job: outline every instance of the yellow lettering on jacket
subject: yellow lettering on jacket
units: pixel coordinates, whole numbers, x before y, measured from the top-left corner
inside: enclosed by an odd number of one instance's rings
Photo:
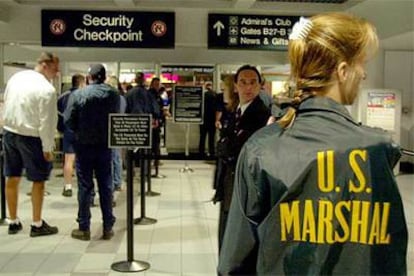
[[[372,202],[355,200],[349,201],[340,201],[335,204],[327,200],[318,200],[320,201],[306,200],[304,202],[296,201],[281,203],[279,208],[281,225],[280,233],[281,241],[299,241],[323,244],[331,244],[337,242],[341,243],[350,242],[365,244],[390,244],[390,235],[387,231],[388,227],[390,204],[389,202]],[[301,204],[303,204],[303,212],[300,212],[301,208]],[[372,208],[373,210],[372,216],[369,215]]]
[[[280,212],[284,214],[281,218],[281,228],[286,230],[281,232],[281,240],[286,242],[287,238],[286,234],[292,232],[289,230],[293,229],[293,240],[300,240],[299,209],[299,201],[293,201],[290,207],[288,204],[281,204],[280,207]]]
[[[366,183],[366,179],[364,174],[362,170],[357,161],[357,157],[360,157],[365,163],[367,159],[367,151],[365,150],[353,150],[349,155],[349,163],[356,177],[359,182],[358,186],[351,178],[349,181],[349,191],[352,192],[359,193],[364,191],[365,189]]]

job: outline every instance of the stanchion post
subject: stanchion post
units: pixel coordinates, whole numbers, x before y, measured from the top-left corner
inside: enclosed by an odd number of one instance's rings
[[[122,261],[114,263],[110,266],[113,270],[121,272],[138,272],[146,270],[150,268],[150,264],[146,262],[141,261],[137,261],[133,259],[134,255],[133,240],[134,240],[133,235],[133,170],[134,166],[133,161],[133,151],[129,149],[127,151],[127,205],[126,203],[127,208],[127,261]]]
[[[193,168],[192,170],[188,165],[189,149],[189,141],[190,125],[188,122],[186,125],[185,142],[185,164],[184,168],[180,169],[180,172],[193,172]]]
[[[134,219],[134,224],[145,225],[153,224],[157,222],[157,220],[155,219],[146,217],[145,200],[145,188],[146,176],[145,159],[145,155],[143,150],[139,150],[140,170],[140,184],[141,193],[140,191],[141,207],[141,216],[138,218]]]
[[[155,173],[150,177],[157,178],[165,178],[165,175],[159,174],[159,167],[161,156],[160,150],[158,149],[154,151],[152,157],[153,155],[154,161],[154,169]],[[151,174],[151,169],[150,172]],[[165,128],[165,125],[164,126]],[[165,145],[165,142],[164,143]]]
[[[146,169],[146,174],[147,186],[147,190],[146,195],[149,196],[159,196],[160,194],[161,193],[152,191],[151,172],[151,150],[145,150],[146,154],[145,153],[146,159],[145,157]]]

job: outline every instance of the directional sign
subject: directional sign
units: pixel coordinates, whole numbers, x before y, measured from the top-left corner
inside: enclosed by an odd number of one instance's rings
[[[42,10],[42,46],[88,47],[105,47],[128,48],[174,48],[175,44],[175,14],[172,12],[138,12],[116,11],[94,11],[72,10]]]
[[[219,19],[213,26],[214,29],[217,30],[217,33],[216,33],[219,38],[221,35],[221,30],[225,28],[225,27],[221,21]]]
[[[209,14],[208,19],[208,48],[215,49],[240,49],[263,50],[286,50],[288,43],[288,37],[292,29],[294,23],[299,20],[299,16],[286,16],[264,15],[229,14]]]

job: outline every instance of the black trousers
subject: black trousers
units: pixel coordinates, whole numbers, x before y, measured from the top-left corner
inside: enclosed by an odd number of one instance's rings
[[[214,156],[215,152],[215,142],[216,144],[215,137],[216,129],[214,123],[213,125],[209,124],[204,124],[200,125],[200,129],[199,150],[199,154],[204,155],[205,151],[205,144],[207,134],[208,136],[208,151],[210,155],[210,156]]]

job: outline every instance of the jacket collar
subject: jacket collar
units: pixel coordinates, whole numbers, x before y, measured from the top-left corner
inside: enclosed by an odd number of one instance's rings
[[[335,113],[356,125],[360,124],[353,119],[344,105],[340,104],[332,99],[327,97],[320,97],[316,96],[307,99],[299,105],[298,110],[298,114],[302,113],[314,111],[322,111],[331,112]]]

